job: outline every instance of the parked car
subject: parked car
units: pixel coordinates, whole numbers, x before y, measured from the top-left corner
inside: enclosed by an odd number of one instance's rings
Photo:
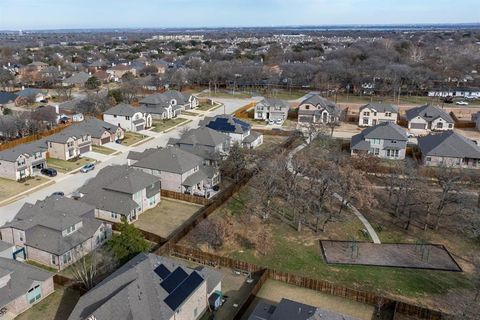
[[[52,196],[62,196],[63,197],[65,195],[64,192],[60,191],[56,191],[58,192],[54,192],[53,191]]]
[[[42,169],[41,170],[41,174],[51,177],[53,177],[57,175],[57,171],[55,169],[51,168],[44,168]]]
[[[274,125],[275,123],[275,121],[273,120],[268,120],[267,123],[269,125]]]
[[[469,105],[469,103],[465,101],[457,101],[456,104],[459,105]]]
[[[93,163],[89,163],[91,164],[87,164],[83,166],[80,170],[82,173],[86,173],[95,169],[95,164]]]
[[[83,195],[80,192],[76,191],[71,194],[71,198],[75,200],[79,200]]]

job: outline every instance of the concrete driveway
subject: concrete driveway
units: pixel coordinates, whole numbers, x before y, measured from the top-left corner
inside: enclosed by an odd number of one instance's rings
[[[110,155],[107,155],[92,151],[86,153],[84,153],[83,156],[96,160],[100,162],[104,162],[105,161],[109,158],[113,156]]]

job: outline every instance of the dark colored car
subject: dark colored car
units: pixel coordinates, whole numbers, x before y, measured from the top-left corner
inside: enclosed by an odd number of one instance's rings
[[[63,197],[64,196],[64,192],[60,191],[56,192],[54,192],[53,191],[52,196],[62,196]]]
[[[45,169],[41,169],[41,174],[51,177],[53,177],[57,175],[57,171],[55,169],[51,168],[43,168]]]

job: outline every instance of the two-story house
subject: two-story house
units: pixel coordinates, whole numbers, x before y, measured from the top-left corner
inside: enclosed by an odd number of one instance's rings
[[[353,136],[352,138],[350,147],[352,155],[361,154],[370,154],[379,158],[400,160],[405,158],[406,147],[408,139],[406,130],[396,124],[389,122],[385,122],[375,126],[364,129],[361,133]]]
[[[359,109],[359,126],[363,127],[372,126],[385,122],[389,122],[396,123],[398,119],[399,112],[397,107],[390,104],[376,103],[370,103],[363,106]]]
[[[86,132],[81,128],[74,125],[65,129],[58,133],[42,139],[47,144],[49,157],[65,160],[68,160],[76,158],[92,150],[92,139],[89,133]]]
[[[148,149],[141,153],[137,152],[130,152],[128,156],[129,163],[132,167],[140,169],[147,173],[154,175],[160,178],[162,190],[166,190],[175,192],[192,194],[207,197],[212,188],[220,183],[220,174],[219,169],[215,166],[206,165],[204,159],[194,154],[182,149],[174,147],[169,147],[162,149]]]
[[[90,180],[78,190],[82,196],[79,200],[95,207],[95,217],[104,220],[116,222],[120,222],[124,219],[128,222],[133,222],[137,220],[139,215],[145,211],[154,207],[160,202],[160,179],[156,176],[144,172],[124,165],[120,166],[116,165],[112,165],[102,169],[97,173],[96,177]]]
[[[27,177],[34,175],[42,169],[47,167],[46,156],[47,158],[47,149],[44,141],[37,141],[32,143],[22,144],[10,149],[0,151],[0,177],[18,181]]]
[[[95,219],[94,214],[94,207],[85,203],[61,196],[50,196],[34,204],[25,203],[12,221],[0,227],[0,232],[3,240],[13,244],[19,249],[23,249],[26,259],[35,261],[46,266],[61,270],[85,255],[102,245],[111,236],[111,224]]]
[[[218,115],[214,117],[205,117],[205,119],[200,121],[199,124],[201,126],[207,127],[216,131],[220,132],[229,136],[231,145],[235,144],[239,144],[247,148],[253,149],[259,146],[263,143],[263,135],[259,133],[252,130],[250,124],[235,117],[231,115],[224,114],[222,115]]]
[[[211,305],[217,305],[222,295],[221,289],[222,274],[215,270],[207,267],[193,269],[175,260],[152,254],[141,253],[125,264],[81,297],[67,320],[125,320],[132,319],[153,320],[157,319],[168,320],[182,319],[196,320],[201,318]]]
[[[80,130],[91,136],[92,144],[95,145],[103,145],[107,143],[114,142],[120,139],[120,140],[124,138],[124,130],[120,127],[93,117],[87,117],[84,121],[76,123],[72,126],[76,126]]]
[[[450,115],[440,108],[429,104],[410,109],[406,111],[406,118],[408,122],[408,128],[412,133],[419,134],[425,134],[432,131],[440,131],[453,130],[454,126],[454,121]]]
[[[480,146],[479,146],[471,140],[453,131],[446,131],[439,133],[434,133],[418,138],[418,144],[422,154],[422,164],[429,166],[443,166],[461,168],[480,169]]]
[[[298,122],[299,126],[307,125],[311,123],[327,123],[338,122],[343,111],[333,102],[329,100],[324,98],[317,94],[312,94],[309,96],[299,104],[298,111]]]
[[[11,259],[0,257],[0,319],[12,319],[22,313],[54,292],[53,273],[47,271],[37,267]]]
[[[200,127],[196,129],[189,130],[182,135],[179,139],[171,138],[168,143],[169,146],[174,146],[180,148],[196,155],[213,164],[224,158],[228,155],[230,148],[230,137],[227,135],[216,131],[207,127]]]
[[[155,93],[157,94],[150,95],[140,100],[140,111],[151,114],[154,119],[164,120],[165,119],[170,119],[175,117],[180,114],[181,110],[180,106],[173,106],[168,99],[164,95],[160,93]]]
[[[103,120],[108,123],[115,125],[123,129],[123,130],[135,132],[144,130],[152,126],[152,115],[141,108],[137,108],[125,103],[121,103],[109,109],[103,113]]]
[[[288,116],[288,112],[290,107],[287,101],[276,99],[264,99],[260,101],[255,105],[254,115],[254,119],[259,120],[282,122],[286,120]]]

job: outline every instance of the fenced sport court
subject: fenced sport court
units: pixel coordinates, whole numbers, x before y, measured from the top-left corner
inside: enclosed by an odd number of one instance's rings
[[[461,268],[443,245],[430,244],[421,242],[414,244],[399,243],[383,244],[377,244],[366,242],[321,240],[320,244],[323,256],[327,264],[338,264],[361,265],[409,268],[439,270],[461,272]]]

